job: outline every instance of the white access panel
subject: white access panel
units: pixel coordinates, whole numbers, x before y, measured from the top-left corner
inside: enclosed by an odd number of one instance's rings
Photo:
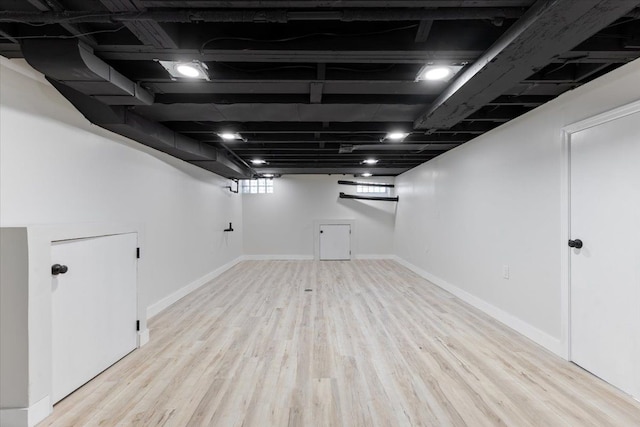
[[[351,226],[348,224],[320,224],[319,255],[319,260],[351,260]]]
[[[571,360],[597,376],[635,397],[640,397],[640,114],[636,113],[573,134],[571,138],[570,226],[571,240],[580,239],[584,247],[571,249],[570,314],[570,350]]]
[[[52,276],[52,402],[57,402],[136,348],[137,344],[136,319],[137,293],[136,287],[137,265],[136,253],[137,235],[135,233],[53,242],[51,247],[52,263],[68,266],[68,272]]]

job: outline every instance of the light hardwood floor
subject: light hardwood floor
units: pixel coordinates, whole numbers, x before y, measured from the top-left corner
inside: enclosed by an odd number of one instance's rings
[[[150,344],[137,350],[55,406],[53,414],[41,426],[143,425],[192,426],[530,426],[640,426],[640,404],[582,369],[555,356],[392,261],[339,262],[287,261],[245,261],[152,319]]]

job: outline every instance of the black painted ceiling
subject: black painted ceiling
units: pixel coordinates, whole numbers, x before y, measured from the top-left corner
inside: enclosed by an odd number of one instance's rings
[[[0,55],[22,58],[33,40],[36,45],[45,37],[48,43],[28,52],[29,63],[38,63],[41,55],[51,61],[64,61],[64,55],[45,55],[59,43],[78,40],[89,52],[136,85],[147,97],[145,102],[121,102],[60,79],[46,67],[41,71],[91,120],[101,101],[131,126],[142,126],[135,132],[120,132],[137,140],[224,175],[238,177],[266,173],[361,173],[368,170],[375,175],[396,175],[418,165],[640,56],[640,1],[621,0],[335,1],[175,1],[125,0],[0,0]],[[210,81],[173,79],[157,60],[201,61],[208,66]],[[415,81],[419,70],[427,64],[455,65],[464,67],[450,82]],[[385,141],[386,132],[400,130],[409,134],[403,142]],[[233,173],[207,166],[217,159],[234,163]],[[226,131],[238,132],[245,140],[223,141],[217,134]],[[194,143],[198,153],[190,157],[179,151],[188,143]],[[164,142],[156,144],[139,135],[160,135]],[[361,164],[365,158],[379,159],[375,166]],[[249,162],[257,157],[268,163],[257,167]],[[119,133],[123,124],[104,126]],[[154,131],[144,131],[152,123]],[[170,149],[162,149],[169,139]],[[79,98],[90,97],[92,104]]]

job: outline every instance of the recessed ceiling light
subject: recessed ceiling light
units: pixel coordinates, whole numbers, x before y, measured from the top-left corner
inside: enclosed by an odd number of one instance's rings
[[[453,73],[450,69],[446,67],[440,67],[438,68],[434,68],[427,70],[423,75],[424,80],[443,80],[449,77]]]
[[[176,66],[176,70],[181,74],[186,77],[194,78],[199,76],[200,75],[200,71],[190,64],[181,64]]]
[[[395,141],[401,141],[405,139],[409,134],[409,133],[400,132],[398,131],[393,131],[395,132],[390,132],[386,134],[382,141],[388,140]]]
[[[373,165],[378,163],[378,161],[379,160],[370,158],[363,161],[362,163],[370,165]]]
[[[371,177],[372,175],[372,173],[366,172],[364,173],[362,173],[361,176],[364,177]]]
[[[253,163],[251,164],[258,165],[262,165],[268,163],[264,160],[262,159],[254,159],[250,161]]]
[[[266,174],[262,174],[262,177],[267,178],[273,178],[274,176],[274,174],[269,174],[270,173]]]
[[[448,81],[464,66],[460,65],[436,65],[430,64],[421,68],[416,77],[416,81]]]
[[[209,80],[208,72],[208,68],[206,64],[195,59],[194,61],[158,61],[167,71],[173,78],[181,78]]]
[[[245,140],[239,133],[235,132],[222,132],[216,134],[222,139],[226,141],[243,140]]]

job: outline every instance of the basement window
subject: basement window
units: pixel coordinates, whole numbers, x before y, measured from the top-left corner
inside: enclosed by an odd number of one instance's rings
[[[259,178],[261,179],[242,180],[241,185],[242,193],[247,194],[273,194],[273,179],[269,179]]]
[[[374,194],[380,196],[390,196],[390,189],[391,188],[387,187],[368,185],[357,185],[356,190],[357,194]]]

